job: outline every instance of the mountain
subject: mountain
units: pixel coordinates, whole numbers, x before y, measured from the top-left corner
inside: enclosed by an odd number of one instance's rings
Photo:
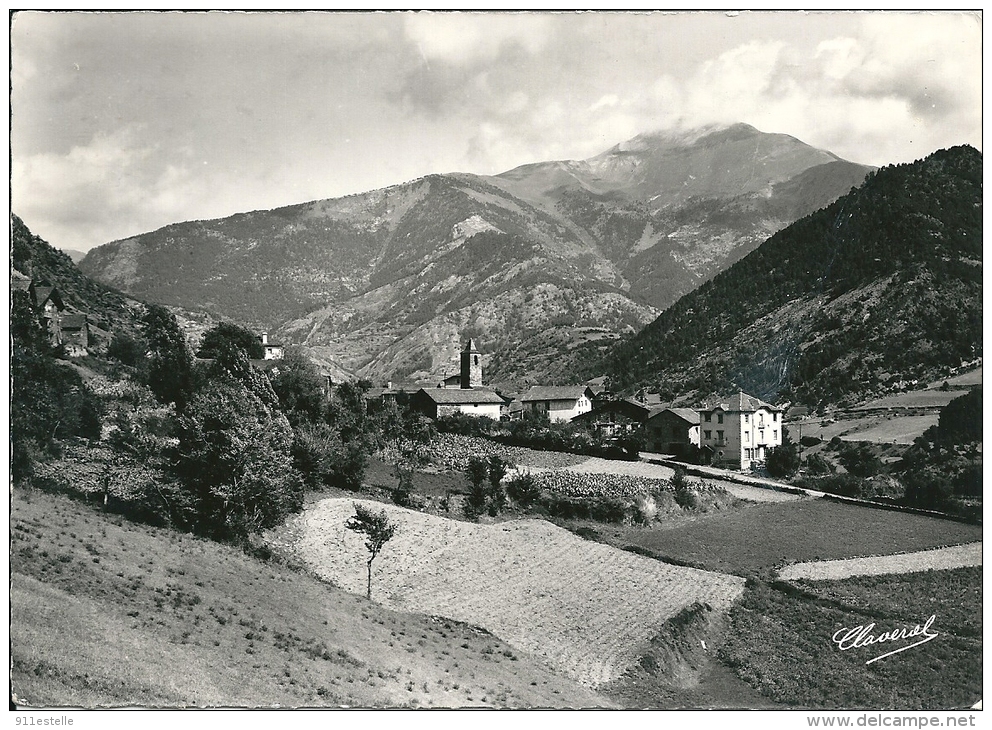
[[[871,174],[863,185],[824,208],[779,231],[748,256],[679,301],[637,335],[618,345],[603,366],[615,388],[630,391],[643,387],[689,400],[740,389],[766,399],[786,398],[811,405],[859,402],[899,381],[942,377],[949,369],[982,356],[982,153],[965,146],[939,151],[916,163],[886,167]]]
[[[60,250],[68,256],[74,263],[78,263],[86,256],[86,252],[73,249],[69,249],[61,248]]]
[[[487,354],[488,381],[516,385],[573,377],[573,362],[594,360],[621,336],[633,334],[678,298],[745,255],[776,230],[829,203],[862,181],[871,168],[849,163],[785,135],[765,134],[743,124],[674,134],[643,135],[588,160],[538,163],[490,177],[466,174],[433,175],[382,190],[212,220],[180,223],[93,249],[80,264],[87,274],[144,300],[202,310],[270,331],[288,343],[305,344],[341,369],[372,377],[440,377],[453,369],[460,338],[473,335]]]

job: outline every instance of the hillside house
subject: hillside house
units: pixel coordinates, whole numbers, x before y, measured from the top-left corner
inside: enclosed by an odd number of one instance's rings
[[[593,393],[589,387],[584,385],[574,385],[572,386],[532,386],[520,399],[524,411],[528,411],[546,414],[551,421],[570,421],[577,416],[591,410]]]
[[[410,399],[411,406],[428,417],[435,418],[456,413],[462,413],[473,416],[490,418],[499,421],[505,403],[504,398],[492,390],[483,388],[420,388]]]
[[[740,392],[730,398],[717,401],[699,410],[700,422],[700,447],[712,451],[712,464],[747,470],[766,459],[768,451],[782,444],[783,432],[783,413],[782,409]]]
[[[647,420],[650,410],[647,406],[632,399],[604,400],[596,398],[591,409],[572,418],[572,423],[583,425],[599,435],[607,439],[613,439],[620,438],[630,433],[638,428]]]
[[[645,424],[645,442],[646,450],[672,455],[678,458],[688,458],[700,445],[700,413],[694,409],[680,408],[666,408],[662,409],[653,409]]]
[[[84,357],[88,354],[90,341],[88,320],[86,315],[82,313],[71,313],[62,315],[60,324],[63,344],[67,355],[71,357]]]
[[[47,333],[51,345],[56,347],[63,344],[62,325],[62,315],[66,307],[57,288],[46,281],[35,281],[16,270],[12,270],[10,279],[11,291],[24,291],[28,293],[29,300],[38,317],[40,323]]]
[[[263,350],[263,360],[279,360],[284,358],[284,349],[283,345],[268,341],[268,332],[263,332],[259,337]]]

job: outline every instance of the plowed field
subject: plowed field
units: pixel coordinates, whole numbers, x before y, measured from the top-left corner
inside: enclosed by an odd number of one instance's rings
[[[524,520],[487,525],[454,521],[383,504],[365,502],[376,509],[385,509],[400,528],[373,565],[373,599],[391,608],[445,616],[485,628],[517,648],[543,657],[549,664],[586,685],[595,686],[618,677],[638,656],[638,650],[666,620],[698,600],[724,610],[743,592],[743,578],[670,565],[582,539],[542,520]],[[366,551],[361,537],[343,528],[346,519],[354,513],[352,499],[326,499],[306,511],[285,534],[295,534],[294,552],[319,576],[356,594],[366,591]]]

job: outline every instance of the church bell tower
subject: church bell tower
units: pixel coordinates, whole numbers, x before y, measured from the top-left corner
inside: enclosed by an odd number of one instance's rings
[[[481,357],[481,353],[476,349],[473,338],[469,339],[460,355],[461,359],[460,378],[460,387],[464,389],[481,386],[483,378],[482,374]]]

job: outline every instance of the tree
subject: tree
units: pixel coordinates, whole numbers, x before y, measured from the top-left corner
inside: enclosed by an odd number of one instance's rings
[[[397,525],[389,520],[385,510],[377,512],[358,503],[354,503],[355,515],[349,518],[345,524],[346,528],[365,536],[365,546],[369,553],[369,557],[367,561],[367,598],[371,601],[371,588],[372,566],[374,560],[387,542],[394,536],[397,530]]]
[[[244,351],[248,359],[262,359],[264,355],[264,350],[260,340],[251,330],[231,322],[221,322],[204,334],[198,353],[200,358],[215,358],[229,346],[233,346]]]
[[[416,470],[429,462],[429,445],[433,442],[436,432],[431,421],[425,417],[407,409],[402,409],[394,403],[390,402],[385,404],[376,415],[380,440],[386,459],[393,464],[395,474],[398,480],[398,486],[393,498],[400,502],[407,502],[413,485],[413,475]]]
[[[191,498],[195,513],[192,529],[197,533],[217,538],[243,540],[251,533],[277,525],[288,515],[301,509],[303,502],[302,482],[293,465],[291,452],[293,433],[285,416],[269,407],[239,382],[224,377],[209,381],[194,394],[178,420],[175,471]]]
[[[182,411],[193,389],[193,356],[174,315],[165,308],[158,305],[148,305],[142,321],[145,338],[149,347],[148,378],[148,385],[159,401],[163,403],[175,403],[178,411]]]
[[[291,348],[280,363],[278,371],[270,380],[273,389],[279,400],[280,407],[294,426],[304,421],[313,423],[323,420],[327,414],[330,399],[327,389],[327,382],[314,363],[309,360],[298,348]]]
[[[508,465],[499,455],[493,455],[489,457],[488,468],[488,474],[490,485],[490,489],[488,497],[488,511],[490,516],[495,517],[506,507],[506,493],[501,482],[508,472]]]
[[[481,457],[473,455],[469,458],[466,468],[466,474],[471,485],[469,493],[464,502],[463,511],[468,519],[476,519],[486,510],[487,495],[485,485],[489,471],[487,461]]]
[[[766,468],[771,476],[780,478],[788,476],[796,472],[800,465],[800,458],[797,445],[791,439],[787,431],[783,435],[783,440],[781,445],[769,451],[766,461]]]

